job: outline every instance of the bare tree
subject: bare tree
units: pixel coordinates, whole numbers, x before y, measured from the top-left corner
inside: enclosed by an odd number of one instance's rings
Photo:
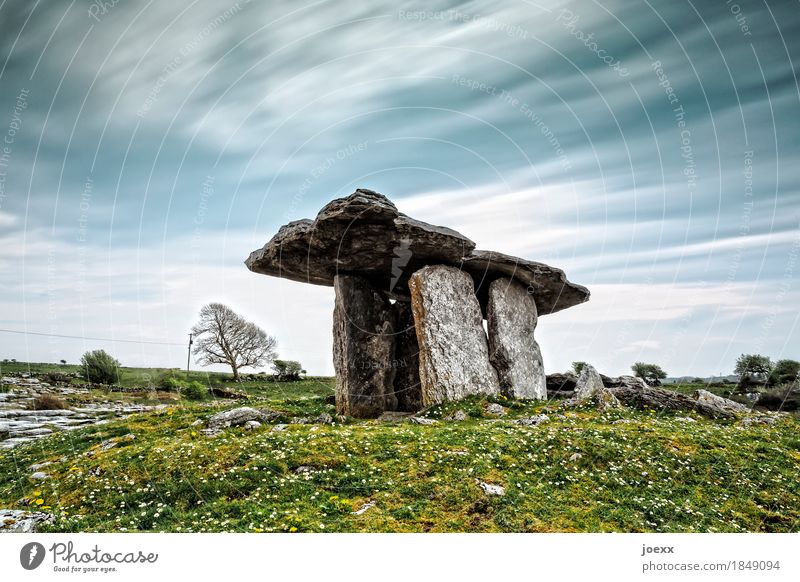
[[[198,362],[202,365],[225,364],[231,367],[234,380],[239,380],[239,369],[243,367],[260,367],[272,361],[276,356],[277,340],[255,324],[247,321],[228,307],[219,303],[210,303],[200,310],[200,321],[192,328],[192,332],[197,338],[193,353],[199,356]]]

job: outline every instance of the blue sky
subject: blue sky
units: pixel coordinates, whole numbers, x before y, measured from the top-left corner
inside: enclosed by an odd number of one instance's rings
[[[660,363],[671,375],[728,373],[742,351],[800,359],[798,322],[800,234],[800,83],[800,3],[776,2],[330,2],[165,2],[123,0],[113,3],[0,0],[0,148],[0,273],[1,328],[50,334],[170,343],[161,345],[0,333],[0,356],[35,361],[77,360],[85,349],[106,348],[127,365],[183,366],[186,355],[181,344],[204,302],[224,301],[278,337],[281,357],[301,360],[311,373],[330,373],[332,290],[253,275],[241,264],[250,251],[263,245],[283,222],[314,215],[325,202],[363,187],[381,191],[413,217],[456,228],[483,247],[553,264],[593,292],[589,303],[541,319],[538,332],[548,372],[563,370],[574,360],[593,361],[603,373],[623,373],[636,359]]]

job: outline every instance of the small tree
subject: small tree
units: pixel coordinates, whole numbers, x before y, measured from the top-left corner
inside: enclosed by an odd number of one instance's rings
[[[768,380],[768,385],[773,386],[783,384],[791,384],[797,381],[800,377],[800,362],[789,359],[784,359],[777,362],[770,372]]]
[[[659,366],[655,364],[649,364],[642,362],[637,362],[630,366],[635,376],[641,378],[650,386],[658,386],[663,379],[667,377],[667,373]]]
[[[276,355],[277,340],[255,324],[247,321],[225,305],[218,303],[210,303],[200,310],[200,321],[192,328],[192,332],[197,338],[193,354],[200,356],[198,361],[201,365],[224,364],[231,367],[234,381],[239,381],[239,370],[244,367],[257,367],[262,366],[273,360]]]
[[[769,357],[758,354],[741,354],[736,363],[734,373],[739,376],[739,384],[743,386],[750,383],[750,381],[755,380],[761,382],[766,380],[773,366]]]
[[[67,363],[68,362],[64,359],[61,359],[60,361],[61,365],[66,365]]]
[[[576,361],[572,363],[572,369],[575,375],[580,375],[582,370],[587,364],[587,362],[581,361]]]
[[[113,384],[119,382],[119,375],[118,370],[121,365],[117,360],[103,350],[94,350],[96,351],[87,352],[82,356],[81,363],[88,382],[108,384]]]
[[[273,363],[273,367],[276,373],[276,379],[280,381],[292,381],[299,380],[301,373],[306,373],[299,361],[281,360],[275,360]]]

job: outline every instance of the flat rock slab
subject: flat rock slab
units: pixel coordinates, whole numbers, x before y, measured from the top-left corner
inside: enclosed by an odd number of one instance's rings
[[[359,189],[350,196],[334,200],[324,207],[314,220],[306,219],[288,223],[262,248],[252,252],[244,264],[254,272],[317,285],[333,286],[336,274],[357,275],[368,280],[378,289],[399,300],[408,301],[410,294],[408,283],[410,274],[428,265],[448,265],[462,269],[473,278],[481,306],[486,307],[489,286],[496,278],[509,277],[532,289],[539,316],[549,314],[588,300],[589,292],[586,288],[569,282],[562,270],[544,264],[490,251],[475,251],[475,243],[455,230],[425,223],[402,214],[388,198],[371,190]]]
[[[547,399],[547,385],[540,348],[534,337],[534,332],[538,320],[536,304],[531,293],[519,283],[507,278],[500,278],[490,284],[487,313],[488,334],[490,361],[497,371],[502,392],[509,397],[521,399]]]
[[[498,395],[500,390],[497,374],[490,362],[486,335],[482,326],[482,316],[478,302],[474,294],[473,280],[467,274],[453,267],[439,266],[428,266],[414,273],[409,282],[417,337],[419,348],[421,393],[424,406],[460,399],[473,394]]]

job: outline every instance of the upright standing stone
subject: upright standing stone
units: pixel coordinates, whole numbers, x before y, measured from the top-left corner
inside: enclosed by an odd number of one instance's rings
[[[585,364],[580,373],[576,384],[574,398],[577,401],[584,401],[593,398],[604,390],[604,385],[600,376],[596,369],[589,364]]]
[[[394,384],[394,390],[397,401],[397,410],[405,412],[415,412],[423,408],[419,371],[419,351],[412,311],[410,304],[403,302],[396,302],[392,307],[395,314],[395,354],[393,363],[395,367]]]
[[[487,341],[483,327],[480,306],[474,294],[474,284],[471,276],[453,267],[434,265],[425,267],[415,272],[409,280],[413,313],[419,347],[420,375],[423,405],[429,405],[463,398],[472,394],[499,394],[499,385],[496,372],[489,362]]]
[[[492,282],[489,288],[487,309],[488,335],[490,360],[497,372],[502,392],[509,397],[524,399],[547,399],[546,379],[540,349],[534,337],[538,317],[535,300],[522,285],[508,278],[501,278]]]
[[[394,352],[394,332],[389,302],[365,280],[356,276],[337,275],[334,282],[335,304],[333,323],[333,347],[336,378],[336,401],[337,413],[363,418],[377,417],[385,410],[396,410],[397,402],[393,392],[394,369],[391,364]]]

